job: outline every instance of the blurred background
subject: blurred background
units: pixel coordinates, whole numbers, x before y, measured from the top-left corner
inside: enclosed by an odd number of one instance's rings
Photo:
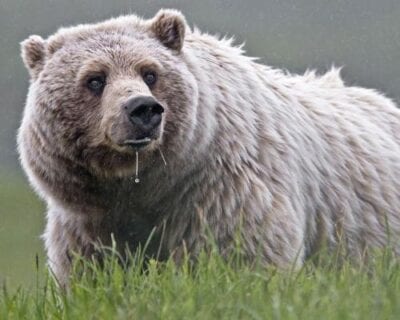
[[[19,43],[31,34],[38,34],[45,37],[56,31],[58,27],[87,22],[93,22],[122,14],[135,13],[150,18],[161,8],[174,8],[182,10],[191,26],[195,25],[204,31],[225,35],[234,35],[238,43],[246,42],[245,49],[249,55],[260,57],[262,62],[275,67],[287,69],[291,72],[302,73],[308,68],[316,68],[322,73],[333,65],[344,66],[342,74],[348,84],[377,88],[398,102],[400,97],[400,0],[252,0],[201,0],[160,1],[152,0],[71,0],[67,1],[51,0],[0,0],[0,284],[6,281],[11,287],[33,285],[36,278],[35,255],[39,256],[40,270],[45,264],[42,242],[40,236],[44,226],[44,206],[31,191],[18,163],[15,138],[23,107],[29,79],[20,58]]]

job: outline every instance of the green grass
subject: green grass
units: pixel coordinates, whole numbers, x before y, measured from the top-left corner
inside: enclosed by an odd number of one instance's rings
[[[234,263],[225,262],[216,254],[200,256],[198,263],[194,268],[187,261],[178,267],[171,261],[160,263],[153,261],[144,269],[139,255],[131,259],[131,266],[126,268],[120,266],[114,256],[107,259],[103,268],[91,262],[83,262],[72,277],[70,290],[62,292],[45,270],[42,241],[38,238],[43,229],[44,207],[30,190],[24,179],[1,175],[0,191],[0,319],[197,319],[400,319],[400,261],[386,253],[378,254],[368,267],[358,267],[349,263],[338,266],[334,258],[323,257],[318,266],[310,262],[302,269],[297,271],[279,271],[272,268],[252,267],[233,259]],[[39,258],[39,267],[36,266],[36,254]]]
[[[118,264],[115,256],[107,259],[103,268],[92,262],[84,262],[72,278],[70,288],[67,292],[60,291],[49,276],[32,290],[22,289],[11,292],[5,288],[0,295],[0,319],[400,319],[400,266],[399,261],[387,254],[380,255],[369,265],[368,269],[345,263],[339,267],[329,263],[323,263],[319,266],[309,263],[300,271],[278,271],[272,268],[252,268],[242,263],[227,263],[215,254],[210,255],[202,254],[197,264],[193,267],[188,261],[178,267],[171,261],[162,264],[152,260],[144,270],[140,259],[132,259],[131,265],[125,268]]]

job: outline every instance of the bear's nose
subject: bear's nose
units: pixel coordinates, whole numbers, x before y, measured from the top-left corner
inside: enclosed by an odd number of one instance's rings
[[[160,124],[161,120],[161,115],[164,111],[164,109],[153,97],[147,96],[140,96],[138,97],[132,98],[123,106],[127,114],[130,121],[144,131],[148,131],[156,127]]]

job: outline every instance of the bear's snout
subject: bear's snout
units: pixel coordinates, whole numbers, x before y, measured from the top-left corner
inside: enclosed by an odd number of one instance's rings
[[[162,118],[162,113],[164,112],[164,108],[157,100],[150,96],[139,96],[130,99],[122,105],[122,111],[126,120],[124,122],[124,126],[115,125],[112,134],[116,139],[121,141],[117,144],[134,146],[136,148],[142,147],[149,144],[153,140],[158,139],[160,132],[160,126]]]
[[[160,125],[162,116],[164,109],[153,97],[147,96],[141,96],[132,98],[125,103],[123,107],[131,123],[137,127],[141,132],[144,135],[151,132]]]

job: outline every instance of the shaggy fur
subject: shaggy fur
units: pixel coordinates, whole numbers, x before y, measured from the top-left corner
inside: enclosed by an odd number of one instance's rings
[[[47,225],[44,236],[50,265],[61,282],[66,282],[70,265],[69,252],[76,251],[87,256],[92,255],[94,243],[110,244],[111,233],[122,248],[126,243],[133,250],[155,230],[155,240],[148,251],[161,259],[173,253],[178,257],[184,249],[195,255],[204,245],[205,228],[213,235],[222,253],[229,253],[236,233],[240,230],[246,255],[282,267],[294,264],[299,265],[324,243],[333,250],[340,241],[352,257],[362,257],[367,248],[381,248],[388,244],[388,231],[395,251],[399,254],[400,214],[400,112],[390,100],[372,90],[344,86],[336,69],[321,77],[311,72],[301,76],[292,76],[260,64],[242,54],[241,48],[231,46],[231,41],[190,30],[181,14],[173,10],[161,10],[152,20],[143,20],[135,16],[126,16],[91,25],[81,25],[60,30],[46,40],[34,35],[22,43],[22,55],[32,79],[18,140],[21,161],[33,186],[48,204]],[[127,128],[120,106],[129,99],[139,95],[154,96],[164,107],[160,138],[139,152],[139,184],[134,183],[135,150],[115,143]],[[106,73],[107,84],[101,96],[93,96],[85,86],[87,77],[98,72]],[[142,70],[151,68],[159,74],[157,85],[150,89],[141,78]]]

